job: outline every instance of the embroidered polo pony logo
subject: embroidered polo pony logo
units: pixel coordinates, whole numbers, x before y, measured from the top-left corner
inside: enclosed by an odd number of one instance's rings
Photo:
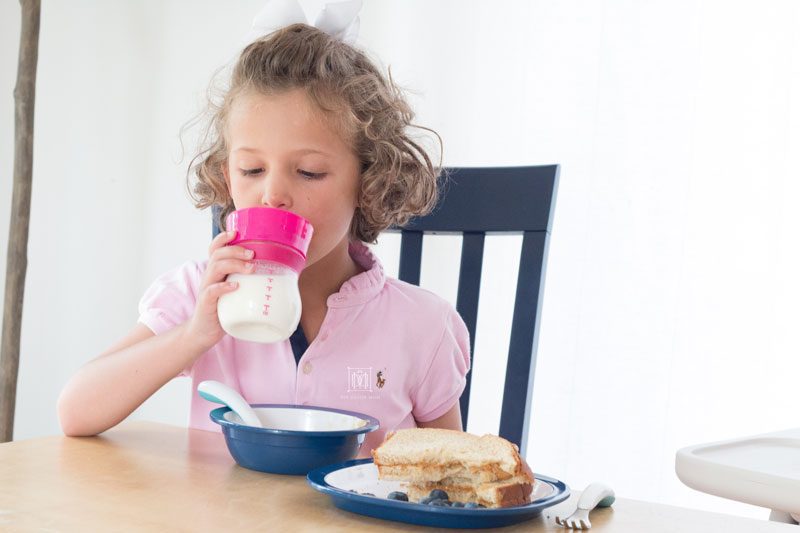
[[[384,387],[386,381],[384,376],[383,371],[378,371],[377,374],[377,380],[376,384],[378,388],[383,388],[383,385]]]

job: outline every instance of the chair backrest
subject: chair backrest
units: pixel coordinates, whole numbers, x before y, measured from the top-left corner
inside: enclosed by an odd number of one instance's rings
[[[481,168],[450,168],[439,205],[431,214],[414,219],[404,226],[393,231],[401,231],[401,245],[399,279],[419,285],[423,234],[462,234],[463,238],[456,307],[465,322],[470,334],[471,353],[473,358],[484,244],[486,234],[519,234],[523,235],[504,388],[499,435],[519,445],[523,453],[527,445],[543,285],[547,252],[559,172],[559,165],[540,166]],[[468,418],[471,382],[471,371],[460,401],[463,428]]]
[[[480,168],[449,168],[439,204],[430,215],[413,219],[403,227],[387,230],[401,233],[401,245],[399,279],[419,285],[423,234],[463,234],[463,239],[456,307],[465,322],[470,334],[470,353],[473,360],[484,243],[486,234],[523,234],[504,387],[499,435],[520,446],[522,452],[526,449],[530,418],[545,267],[559,173],[559,165]],[[472,372],[467,375],[466,387],[460,399],[462,423],[465,428],[468,416]],[[216,236],[220,229],[214,223],[211,235]],[[215,208],[213,219],[217,217]]]

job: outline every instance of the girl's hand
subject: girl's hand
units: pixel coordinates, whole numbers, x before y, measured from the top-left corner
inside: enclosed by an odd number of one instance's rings
[[[235,232],[222,232],[213,239],[209,248],[209,261],[201,282],[194,314],[188,322],[186,334],[190,342],[199,344],[204,352],[214,346],[226,334],[220,324],[217,313],[217,304],[221,296],[236,290],[239,285],[235,282],[227,282],[226,278],[229,274],[238,273],[250,274],[253,270],[254,264],[250,261],[254,255],[252,251],[239,246],[225,246],[235,237]]]

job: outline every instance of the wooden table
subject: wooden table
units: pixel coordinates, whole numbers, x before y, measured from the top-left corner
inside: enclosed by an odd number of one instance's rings
[[[263,474],[238,467],[230,457],[221,434],[146,422],[126,422],[99,437],[84,438],[50,437],[0,444],[0,531],[233,531],[348,531],[420,530],[424,528],[356,515],[334,508],[328,497],[311,489],[303,477]],[[619,498],[612,508],[592,512],[594,531],[672,532],[800,532],[795,526]],[[548,510],[531,521],[497,531],[525,532],[566,531],[555,524],[554,517],[575,505],[577,493],[570,500]]]

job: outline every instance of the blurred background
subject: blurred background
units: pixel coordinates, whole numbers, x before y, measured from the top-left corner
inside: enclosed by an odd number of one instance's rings
[[[682,446],[799,426],[797,380],[800,370],[800,252],[798,246],[800,183],[800,4],[793,1],[478,1],[368,0],[362,11],[359,45],[409,91],[420,124],[434,128],[443,138],[445,166],[562,164],[544,293],[528,459],[534,471],[560,478],[579,489],[591,481],[605,480],[619,496],[762,518],[768,511],[692,491],[674,474],[674,453]],[[261,0],[43,1],[35,119],[34,175],[15,440],[60,433],[55,407],[60,389],[73,372],[135,325],[139,297],[157,275],[191,258],[205,259],[211,231],[211,213],[193,209],[184,180],[198,130],[190,127],[180,140],[180,128],[202,110],[213,73],[233,59]],[[516,272],[521,237],[487,238],[476,342],[470,432],[497,432]],[[0,2],[0,273],[5,274],[13,163],[13,99],[20,29],[18,2]],[[439,235],[425,238],[422,284],[455,303],[460,240]],[[178,378],[163,388],[131,416],[185,426],[191,385]],[[391,276],[397,273],[399,236],[381,236],[376,249]],[[322,2],[302,2],[312,21]]]

